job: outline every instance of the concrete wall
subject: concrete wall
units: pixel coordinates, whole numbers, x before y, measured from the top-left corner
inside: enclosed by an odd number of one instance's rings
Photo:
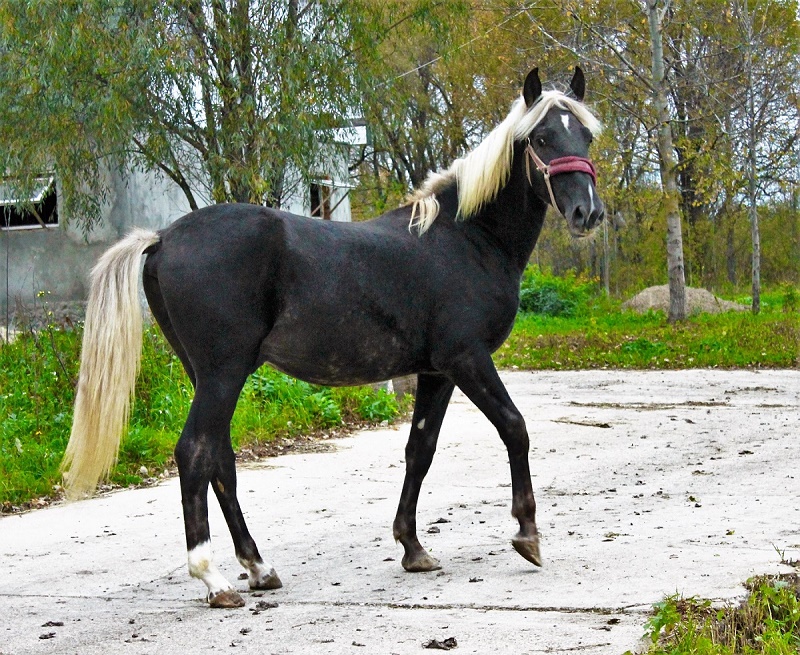
[[[0,231],[0,314],[4,323],[8,304],[12,313],[18,306],[30,307],[42,304],[43,299],[55,304],[64,302],[85,300],[88,292],[88,275],[98,257],[134,225],[159,230],[190,210],[184,195],[176,185],[162,176],[132,171],[124,177],[110,172],[110,194],[102,213],[101,223],[87,235],[74,227],[60,226],[13,229]]]

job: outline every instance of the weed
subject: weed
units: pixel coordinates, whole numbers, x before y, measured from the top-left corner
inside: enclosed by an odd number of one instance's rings
[[[645,637],[652,643],[645,655],[754,655],[758,654],[779,655],[797,654],[800,644],[800,576],[795,573],[775,576],[760,576],[746,583],[750,595],[737,606],[731,605],[715,609],[708,600],[672,596],[655,606],[653,615],[647,623]]]
[[[782,307],[784,312],[797,312],[800,308],[800,292],[794,285],[787,283],[782,286],[781,290],[782,298]]]

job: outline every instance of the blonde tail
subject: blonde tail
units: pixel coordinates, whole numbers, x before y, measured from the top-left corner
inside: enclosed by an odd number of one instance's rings
[[[129,235],[106,251],[92,270],[90,289],[85,322],[79,378],[76,393],[72,431],[61,467],[64,472],[66,490],[69,497],[76,498],[93,491],[100,480],[106,476],[115,463],[123,434],[127,425],[140,363],[142,343],[142,318],[138,290],[138,281],[141,256],[146,248],[160,240],[157,233],[135,228]]]

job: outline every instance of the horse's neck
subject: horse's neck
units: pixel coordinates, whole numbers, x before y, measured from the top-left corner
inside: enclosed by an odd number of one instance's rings
[[[508,183],[499,193],[496,199],[490,203],[478,214],[469,220],[478,228],[491,235],[492,239],[498,244],[520,273],[526,266],[537,241],[542,228],[547,206],[532,193],[524,173],[519,166],[514,166]]]

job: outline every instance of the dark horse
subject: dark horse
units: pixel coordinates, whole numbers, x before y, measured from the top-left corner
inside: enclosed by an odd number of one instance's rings
[[[184,366],[196,392],[175,452],[180,478],[190,574],[205,582],[212,607],[242,606],[244,601],[212,563],[206,491],[212,487],[229,527],[239,562],[248,570],[251,589],[275,589],[282,585],[273,567],[264,562],[248,530],[237,498],[235,462],[230,439],[230,420],[247,376],[265,363],[303,380],[324,385],[357,385],[417,373],[418,386],[406,457],[406,475],[392,532],[405,549],[402,565],[408,571],[430,571],[440,568],[416,537],[416,509],[422,482],[430,466],[449,400],[456,384],[491,421],[507,448],[512,478],[512,514],[520,524],[512,545],[525,559],[541,565],[528,457],[529,443],[525,422],[504,387],[490,356],[509,335],[517,310],[520,279],[540,232],[548,204],[553,204],[575,236],[584,236],[603,219],[604,209],[595,189],[595,173],[587,151],[599,122],[582,103],[585,85],[582,70],[576,69],[569,92],[543,91],[537,69],[532,70],[507,118],[474,150],[443,172],[431,175],[407,205],[364,223],[329,223],[252,205],[216,205],[192,212],[158,233],[136,230],[106,252],[93,270],[72,433],[65,458],[66,482],[73,496],[91,490],[113,465],[127,421],[140,358],[142,321],[138,297],[138,273],[141,255],[146,254],[142,284],[153,315]]]

